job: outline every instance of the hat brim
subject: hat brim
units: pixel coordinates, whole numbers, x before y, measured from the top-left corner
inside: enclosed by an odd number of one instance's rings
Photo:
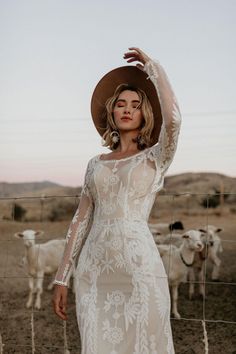
[[[91,112],[94,124],[99,134],[100,134],[102,137],[106,129],[105,110],[105,104],[108,98],[113,95],[118,85],[123,84],[128,84],[144,91],[146,94],[152,107],[154,119],[154,127],[151,135],[152,145],[156,144],[158,140],[162,123],[162,117],[159,99],[154,85],[148,77],[146,73],[139,69],[135,66],[123,66],[115,69],[109,72],[99,81],[94,90],[91,101]]]

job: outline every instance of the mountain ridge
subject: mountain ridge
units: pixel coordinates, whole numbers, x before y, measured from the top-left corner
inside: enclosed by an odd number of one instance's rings
[[[167,192],[172,193],[176,192],[179,193],[214,193],[218,192],[225,193],[236,193],[236,177],[231,177],[220,173],[208,172],[187,172],[179,174],[171,175],[165,177],[165,182],[164,187],[161,193]],[[81,186],[76,187],[66,186],[50,181],[44,180],[46,181],[34,182],[22,182],[16,183],[4,182],[0,182],[0,198],[8,198],[27,196],[67,195],[76,195],[81,191]]]

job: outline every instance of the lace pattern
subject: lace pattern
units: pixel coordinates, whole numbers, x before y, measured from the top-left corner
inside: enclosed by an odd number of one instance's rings
[[[133,156],[119,160],[101,160],[99,154],[89,161],[86,172],[80,202],[69,228],[66,238],[66,245],[63,258],[54,282],[61,285],[68,285],[69,278],[73,269],[75,270],[76,290],[76,303],[78,323],[82,342],[82,354],[173,354],[174,350],[170,322],[170,300],[167,277],[163,264],[147,223],[156,194],[163,186],[165,174],[173,159],[176,150],[181,120],[178,104],[165,72],[159,63],[151,60],[145,65],[144,69],[155,86],[160,100],[163,119],[159,140],[157,144]]]

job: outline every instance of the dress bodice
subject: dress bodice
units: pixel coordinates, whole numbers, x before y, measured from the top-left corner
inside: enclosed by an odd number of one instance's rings
[[[145,220],[147,221],[155,198],[155,194],[162,186],[163,180],[161,170],[158,165],[153,153],[154,148],[148,148],[132,156],[117,160],[101,160],[100,154],[94,158],[91,177],[88,182],[90,191],[94,204],[94,219],[99,220],[103,220],[117,218],[123,218]]]

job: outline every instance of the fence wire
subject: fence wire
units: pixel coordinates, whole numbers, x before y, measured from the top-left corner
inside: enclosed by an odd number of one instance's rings
[[[27,200],[39,200],[40,204],[40,211],[39,222],[44,223],[45,202],[53,198],[59,199],[74,198],[74,204],[78,203],[80,196],[79,194],[72,195],[44,195],[39,197],[35,196],[7,197],[0,197],[0,202],[12,202],[11,217],[11,221],[15,221],[15,208],[16,202]],[[171,316],[171,321],[190,321],[200,323],[202,327],[202,341],[204,345],[204,353],[209,354],[209,338],[207,330],[207,323],[212,323],[232,325],[236,325],[236,321],[231,321],[220,319],[212,319],[206,318],[206,300],[203,296],[202,303],[202,318],[191,318],[181,317],[179,320]],[[43,347],[36,345],[35,339],[36,335],[35,328],[35,314],[37,311],[32,304],[30,311],[31,315],[30,318],[31,340],[31,344],[28,345],[12,344],[5,342],[4,344],[4,338],[0,331],[0,354],[8,354],[4,351],[6,346],[23,350],[25,349],[30,350],[32,354],[37,353],[37,350]],[[205,196],[207,200],[207,204],[205,210],[205,216],[206,220],[205,225],[209,226],[209,198],[212,196],[217,196],[222,199],[222,193],[193,193],[186,192],[182,193],[166,193],[163,195],[159,195],[158,198],[165,197],[170,197],[172,198],[170,214],[170,223],[174,223],[176,219],[177,209],[175,206],[175,201],[177,197],[182,196],[201,196]],[[50,345],[51,350],[61,350],[61,353],[66,354],[70,354],[70,346],[68,342],[67,331],[67,325],[66,321],[63,321],[63,329],[62,333],[63,345]],[[236,282],[221,281],[217,282],[207,280],[207,262],[204,262],[204,280],[203,284],[204,288],[204,293],[206,293],[206,285],[213,285],[218,286],[222,285],[227,286],[236,286]],[[7,267],[5,267],[0,279],[19,279],[19,276],[7,275]],[[9,255],[9,247],[6,247],[6,259],[5,264],[8,265]],[[236,244],[236,240],[223,239],[222,242],[227,243]],[[24,269],[25,275],[20,277],[22,279],[28,279],[29,277],[26,269]],[[13,242],[7,238],[6,238],[1,238],[0,242]],[[236,193],[223,193],[225,197],[227,195],[236,196]],[[191,284],[191,280],[186,280],[182,283]],[[195,280],[193,284],[201,284],[200,281]],[[0,314],[2,311],[2,305],[0,299]],[[40,237],[36,240],[43,240],[45,239]],[[169,257],[169,267],[171,260]]]

